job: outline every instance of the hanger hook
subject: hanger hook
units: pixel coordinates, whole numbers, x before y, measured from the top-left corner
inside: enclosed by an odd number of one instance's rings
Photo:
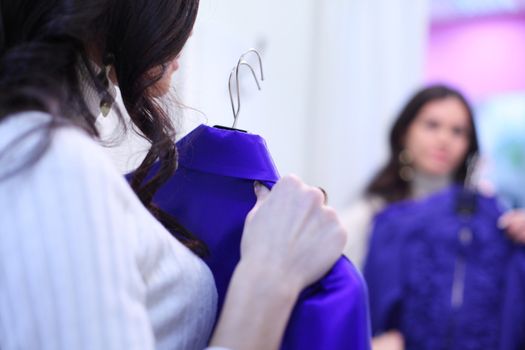
[[[256,49],[252,48],[242,54],[239,59],[239,63],[242,61],[246,62],[245,57],[246,56],[253,53],[254,54],[256,55],[258,60],[259,66],[260,71],[261,81],[264,81],[264,76],[262,60],[260,53]]]
[[[257,86],[258,90],[262,90],[260,84],[256,74],[252,66],[242,58],[247,54],[252,52],[256,53],[259,59],[261,78],[262,81],[264,78],[263,73],[262,62],[261,58],[259,54],[256,50],[252,49],[242,54],[236,66],[232,70],[229,77],[228,84],[229,93],[234,119],[233,128],[237,128],[236,127],[241,106],[240,87],[240,83],[239,74],[241,66],[247,66],[250,70]],[[237,109],[235,106],[232,89],[232,79],[235,74],[236,87],[237,99]]]
[[[230,74],[228,83],[229,95],[233,113],[234,119],[238,116],[240,108],[240,90],[238,72],[238,68],[243,65],[248,67],[250,70],[257,86],[258,90],[261,90],[261,87],[254,70],[248,63],[243,61],[238,67],[233,68]],[[232,79],[235,73],[236,80],[237,104],[237,109],[235,108],[235,104],[233,96],[232,87]]]

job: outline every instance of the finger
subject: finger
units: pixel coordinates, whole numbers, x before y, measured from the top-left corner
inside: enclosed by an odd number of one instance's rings
[[[514,241],[518,243],[525,243],[525,231],[523,228],[509,227],[506,231],[507,236]]]
[[[509,225],[512,220],[513,214],[513,212],[507,212],[499,217],[497,224],[497,225],[499,229],[504,229],[508,228]]]
[[[501,216],[500,217],[498,221],[498,227],[502,229],[506,228],[512,223],[516,221],[525,221],[525,210],[523,209],[515,209],[507,212]]]
[[[270,192],[270,191],[268,188],[258,181],[255,181],[254,184],[254,191],[257,198],[257,202],[262,202],[267,197]]]
[[[254,181],[254,192],[256,196],[257,199],[255,204],[248,214],[247,216],[247,220],[251,220],[255,214],[262,205],[266,200],[270,192],[270,190],[263,185],[263,184],[258,181]]]
[[[515,221],[511,222],[507,229],[508,232],[514,237],[519,237],[525,235],[525,222],[519,221],[521,220],[513,220]]]
[[[277,182],[274,186],[272,190],[278,192],[286,192],[284,193],[294,192],[304,188],[305,185],[301,179],[295,175],[291,174],[290,175],[286,175],[281,178]]]
[[[515,211],[512,211],[502,216],[498,222],[498,227],[503,228],[509,230],[515,231],[521,227],[525,224],[525,215],[519,212]]]
[[[310,215],[311,219],[303,229],[303,234],[310,234],[314,239],[318,240],[324,244],[330,242],[336,246],[341,246],[341,252],[347,240],[347,233],[340,221],[336,211],[332,207],[324,206],[319,209],[316,215]]]
[[[308,202],[311,206],[311,208],[317,210],[321,209],[322,206],[325,201],[325,196],[322,190],[318,187],[312,187],[308,186],[306,189],[305,196]]]
[[[336,241],[337,244],[341,245],[341,249],[343,249],[347,242],[348,234],[346,230],[343,226],[337,213],[335,209],[326,206],[323,210],[324,216],[327,223],[325,227],[331,227],[334,234],[337,236]]]

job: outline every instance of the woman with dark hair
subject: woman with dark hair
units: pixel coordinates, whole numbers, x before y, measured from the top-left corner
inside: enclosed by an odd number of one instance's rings
[[[367,194],[381,197],[388,203],[426,194],[426,185],[433,187],[447,183],[456,182],[463,183],[467,174],[467,160],[478,151],[478,145],[472,109],[466,99],[459,91],[444,85],[429,86],[415,94],[402,110],[392,127],[389,140],[390,148],[390,157],[388,162],[373,179],[367,188]],[[427,184],[418,182],[428,180]]]
[[[419,90],[402,109],[391,130],[389,139],[390,153],[388,161],[374,177],[365,190],[365,196],[343,212],[341,216],[344,224],[350,232],[344,253],[361,268],[366,255],[368,235],[373,217],[387,205],[398,201],[425,197],[454,183],[464,183],[467,171],[467,164],[470,158],[479,151],[472,109],[468,101],[457,89],[444,85],[432,85]],[[516,240],[525,242],[525,212],[521,210],[514,210],[503,216],[500,221],[502,228],[506,228],[510,236]]]
[[[478,145],[472,109],[465,97],[457,90],[445,85],[432,85],[419,90],[402,109],[391,130],[389,139],[390,156],[387,162],[367,186],[364,198],[342,213],[342,220],[349,233],[345,254],[362,269],[367,252],[369,236],[374,217],[388,205],[403,200],[424,198],[455,183],[464,183],[467,175],[467,165],[472,156],[478,152]],[[520,226],[520,222],[525,222],[525,217],[520,211],[502,217],[501,223],[507,227],[510,235],[517,239],[525,233],[525,225]],[[399,332],[390,332],[373,339],[373,349],[402,349],[403,340]]]
[[[270,192],[260,186],[254,186],[258,201],[246,219],[239,263],[232,278],[221,316],[212,335],[216,304],[216,292],[210,271],[198,256],[206,253],[206,247],[172,217],[156,207],[152,199],[157,190],[175,171],[177,163],[174,126],[157,99],[168,92],[172,74],[178,67],[177,59],[191,33],[198,9],[198,0],[0,0],[0,349],[203,349],[211,338],[210,345],[239,349],[274,349],[278,347],[287,320],[300,291],[325,273],[341,255],[346,235],[333,210],[323,205],[323,194],[292,176],[283,177]],[[129,186],[97,144],[96,119],[114,109],[115,85],[119,87],[134,129],[152,144]],[[161,165],[153,178],[146,177],[156,161]]]
[[[463,182],[466,175],[467,161],[478,149],[478,145],[471,106],[459,91],[444,85],[434,85],[422,89],[415,94],[402,109],[390,132],[390,156],[387,162],[368,185],[364,197],[342,213],[342,219],[350,233],[344,253],[361,268],[367,251],[368,235],[373,217],[387,205],[405,199],[423,197],[446,187],[454,182]]]

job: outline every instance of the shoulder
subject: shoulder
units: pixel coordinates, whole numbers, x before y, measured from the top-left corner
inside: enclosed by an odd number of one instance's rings
[[[80,210],[87,210],[82,207],[88,203],[102,203],[106,206],[126,208],[131,204],[138,205],[138,200],[124,178],[97,142],[80,128],[73,126],[60,126],[46,136],[46,128],[52,120],[48,114],[37,112],[27,112],[12,116],[0,124],[0,172],[4,174],[15,173],[0,181],[0,192],[8,201],[1,201],[7,204],[13,200],[10,196],[20,198],[29,196],[33,193],[39,193],[50,202],[56,199]],[[24,162],[29,160],[40,148],[44,149],[43,155],[31,165],[24,166]]]
[[[89,177],[79,176],[87,173],[106,177],[110,179],[122,179],[117,169],[103,151],[101,146],[85,132],[79,128],[72,125],[58,126],[48,133],[48,128],[53,121],[50,115],[40,112],[24,112],[9,117],[0,124],[0,163],[4,169],[14,170],[23,165],[24,161],[31,160],[32,156],[44,150],[43,154],[34,164],[15,174],[12,178],[24,177],[28,180],[36,176],[40,178],[47,177],[60,185],[59,179],[71,178],[77,181],[89,181]]]
[[[113,247],[114,251],[125,249],[136,252],[137,240],[143,236],[138,234],[138,225],[143,232],[146,225],[153,226],[154,222],[124,179],[96,141],[81,129],[71,126],[61,126],[53,130],[51,134],[46,135],[46,126],[52,119],[48,114],[31,112],[16,115],[0,124],[0,135],[10,139],[5,156],[0,156],[0,169],[16,164],[15,171],[12,175],[0,180],[0,221],[5,225],[0,229],[2,241],[17,242],[26,238],[38,239],[45,236],[49,240],[56,240],[56,248],[68,242],[70,249],[79,254],[87,254],[86,249],[91,246],[109,246],[108,241],[115,240],[123,241],[122,245]],[[30,158],[39,147],[44,147],[45,151],[41,157],[27,166],[20,162]],[[19,235],[7,234],[11,231],[19,231]]]

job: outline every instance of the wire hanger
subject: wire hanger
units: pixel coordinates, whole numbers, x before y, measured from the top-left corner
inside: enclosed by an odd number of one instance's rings
[[[255,72],[252,66],[245,61],[240,61],[238,65],[232,69],[229,79],[228,84],[229,93],[230,99],[234,120],[232,128],[236,128],[237,123],[241,105],[240,102],[240,92],[239,75],[240,67],[245,66],[250,69],[251,72],[258,89],[261,90],[261,87]],[[236,84],[235,82],[237,97],[237,107],[236,109],[232,90],[232,79],[235,75]]]
[[[261,81],[264,81],[264,75],[262,61],[261,56],[256,49],[250,49],[242,54],[239,59],[236,66],[232,70],[229,77],[228,83],[229,95],[233,113],[234,121],[232,128],[235,129],[237,125],[240,112],[241,108],[240,76],[240,68],[244,66],[248,67],[251,72],[257,86],[258,90],[261,90],[261,86],[254,69],[245,59],[246,56],[253,53],[257,56],[258,60],[260,73],[260,77]],[[237,99],[237,108],[235,105],[232,88],[232,79],[235,75],[235,80]]]

